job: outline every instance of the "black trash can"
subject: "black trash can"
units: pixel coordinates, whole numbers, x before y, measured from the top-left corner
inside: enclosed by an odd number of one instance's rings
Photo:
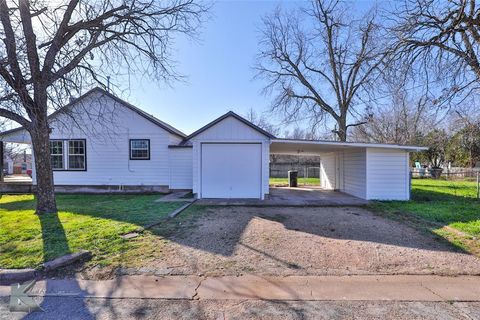
[[[298,171],[297,171],[291,170],[293,171],[288,171],[288,175],[289,187],[297,187],[298,185]]]

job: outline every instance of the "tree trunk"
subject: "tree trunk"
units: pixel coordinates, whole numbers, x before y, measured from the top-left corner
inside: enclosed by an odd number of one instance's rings
[[[341,116],[337,121],[338,128],[337,135],[338,136],[340,141],[345,142],[347,139],[347,127],[346,114],[345,116]]]
[[[35,163],[37,186],[36,190],[37,198],[36,214],[52,213],[56,213],[57,211],[54,189],[53,174],[51,167],[49,136],[49,128],[46,119],[43,121],[38,121],[38,125],[30,132],[32,141]]]

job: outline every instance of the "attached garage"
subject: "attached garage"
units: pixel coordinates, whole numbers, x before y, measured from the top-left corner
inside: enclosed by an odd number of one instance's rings
[[[262,198],[262,193],[261,173],[262,171],[262,143],[201,143],[201,182],[202,198]]]
[[[269,191],[269,150],[271,139],[276,138],[231,111],[185,138],[183,144],[192,146],[193,168],[193,191],[198,198],[249,199],[263,199]]]

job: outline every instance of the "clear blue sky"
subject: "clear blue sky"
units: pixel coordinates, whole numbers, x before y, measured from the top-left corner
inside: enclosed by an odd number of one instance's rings
[[[190,133],[231,109],[243,116],[251,107],[261,113],[269,108],[270,99],[261,95],[262,81],[253,79],[255,73],[252,68],[258,51],[259,29],[261,25],[261,18],[272,11],[280,4],[285,8],[296,7],[306,2],[292,1],[219,1],[214,4],[211,12],[212,18],[205,25],[199,36],[201,41],[196,43],[180,38],[175,44],[176,53],[175,58],[178,62],[178,71],[188,77],[185,83],[180,82],[174,83],[172,88],[145,80],[132,84],[130,93],[122,97],[130,102],[185,132]]]
[[[221,0],[214,3],[210,13],[211,17],[204,25],[198,36],[198,42],[180,37],[172,46],[174,53],[173,57],[177,62],[177,71],[186,77],[185,81],[173,83],[169,86],[140,77],[131,77],[129,85],[121,82],[126,79],[111,79],[114,85],[122,89],[131,89],[124,92],[114,92],[122,98],[188,134],[192,132],[230,110],[244,116],[250,109],[254,109],[259,115],[269,110],[271,97],[262,95],[261,90],[264,84],[261,80],[253,79],[255,74],[253,67],[259,48],[260,30],[262,26],[262,17],[271,13],[279,6],[286,10],[306,6],[310,3],[306,0]],[[360,8],[374,0],[360,0],[352,3],[352,7]],[[272,123],[279,124],[282,120],[268,117]],[[283,133],[286,128],[281,128]],[[292,124],[289,129],[296,125]]]

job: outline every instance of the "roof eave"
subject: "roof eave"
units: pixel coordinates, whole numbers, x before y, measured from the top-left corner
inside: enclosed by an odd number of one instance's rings
[[[374,148],[395,149],[415,151],[423,151],[428,150],[429,147],[404,145],[388,144],[363,143],[351,142],[324,141],[320,140],[283,139],[278,138],[280,139],[272,139],[272,142],[277,142],[289,144],[300,143],[318,145],[322,145],[344,147],[355,147]]]
[[[257,126],[249,121],[240,116],[232,111],[230,111],[210,122],[194,132],[183,139],[182,144],[186,143],[188,141],[192,138],[212,127],[223,120],[231,116],[245,124],[255,130],[264,135],[270,139],[276,139],[276,137],[270,133]]]

